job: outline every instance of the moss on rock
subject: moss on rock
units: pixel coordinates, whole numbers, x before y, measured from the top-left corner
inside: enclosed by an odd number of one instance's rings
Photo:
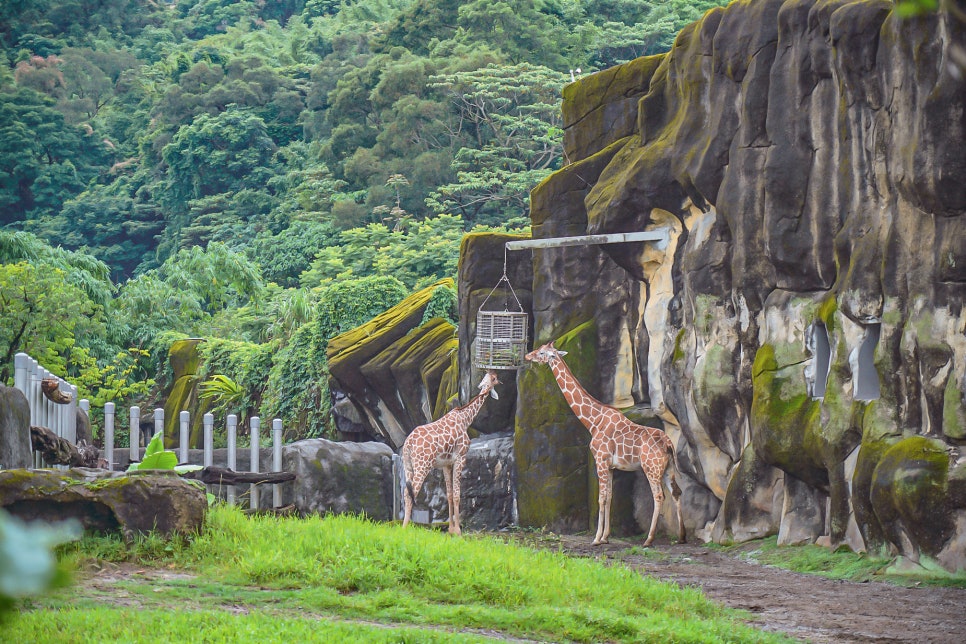
[[[920,436],[911,436],[895,443],[884,450],[873,471],[870,492],[872,507],[889,540],[902,550],[906,536],[926,554],[933,556],[939,553],[951,534],[954,527],[951,520],[948,493],[949,457],[944,442]]]
[[[963,392],[960,388],[956,377],[950,376],[947,381],[943,398],[943,433],[946,437],[956,440],[966,440],[966,404]]]
[[[828,475],[821,458],[820,431],[820,401],[811,399],[804,390],[804,381],[800,384],[794,382],[780,369],[775,357],[775,348],[769,344],[763,344],[757,351],[753,366],[753,400],[751,413],[752,437],[757,454],[767,463],[790,473],[815,487],[825,487],[828,483]]]
[[[516,455],[519,520],[523,526],[546,526],[559,531],[586,530],[590,525],[591,513],[588,501],[590,473],[588,463],[589,434],[573,413],[560,391],[550,369],[544,365],[533,364],[519,375],[520,403],[517,408],[514,448]],[[565,359],[577,379],[592,393],[597,389],[596,339],[597,333],[596,325],[591,321],[577,326],[557,339],[554,346],[569,353]]]

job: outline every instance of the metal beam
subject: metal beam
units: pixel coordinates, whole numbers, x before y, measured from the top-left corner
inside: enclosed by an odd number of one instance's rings
[[[552,248],[572,246],[649,241],[658,242],[657,247],[662,250],[670,240],[669,229],[663,228],[656,230],[635,232],[548,238],[505,242],[506,250],[516,250],[542,248]]]

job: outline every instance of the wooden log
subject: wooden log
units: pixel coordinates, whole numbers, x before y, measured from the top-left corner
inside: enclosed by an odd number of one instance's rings
[[[57,404],[69,404],[74,399],[71,393],[61,391],[59,388],[59,381],[53,378],[41,379],[41,388],[44,395],[47,399]]]
[[[295,480],[297,474],[290,472],[236,472],[230,469],[217,466],[207,466],[201,470],[190,471],[184,474],[182,478],[198,480],[206,484],[215,485],[261,484],[275,484]]]
[[[49,428],[38,426],[31,426],[30,431],[33,450],[40,453],[47,464],[52,465],[67,465],[73,467],[85,467],[94,468],[99,466],[99,451],[96,446],[85,443],[77,446],[66,439],[58,436]]]

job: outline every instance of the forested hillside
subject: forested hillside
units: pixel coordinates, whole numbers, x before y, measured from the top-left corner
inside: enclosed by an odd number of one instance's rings
[[[528,225],[530,188],[567,162],[560,140],[560,89],[575,75],[668,49],[679,29],[719,2],[712,0],[479,0],[459,4],[450,0],[2,0],[0,29],[0,379],[9,379],[12,355],[24,350],[81,383],[82,393],[99,403],[145,395],[157,378],[172,337],[205,336],[206,371],[228,374],[239,384],[236,405],[297,420],[299,433],[319,434],[325,425],[324,350],[329,336],[365,321],[416,288],[454,274],[461,235],[475,227],[522,229]],[[434,310],[452,315],[453,294],[441,293]],[[369,292],[365,306],[350,305]]]

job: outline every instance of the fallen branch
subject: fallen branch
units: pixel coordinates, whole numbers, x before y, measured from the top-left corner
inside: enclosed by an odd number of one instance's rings
[[[58,436],[49,428],[38,426],[30,426],[32,449],[40,453],[46,463],[50,465],[67,465],[73,467],[84,467],[95,468],[99,466],[99,451],[96,446],[85,443],[77,446],[66,439]]]
[[[236,472],[230,469],[216,466],[208,466],[200,470],[191,471],[183,474],[183,478],[197,480],[209,485],[223,485],[279,483],[295,480],[295,473],[289,472]]]

